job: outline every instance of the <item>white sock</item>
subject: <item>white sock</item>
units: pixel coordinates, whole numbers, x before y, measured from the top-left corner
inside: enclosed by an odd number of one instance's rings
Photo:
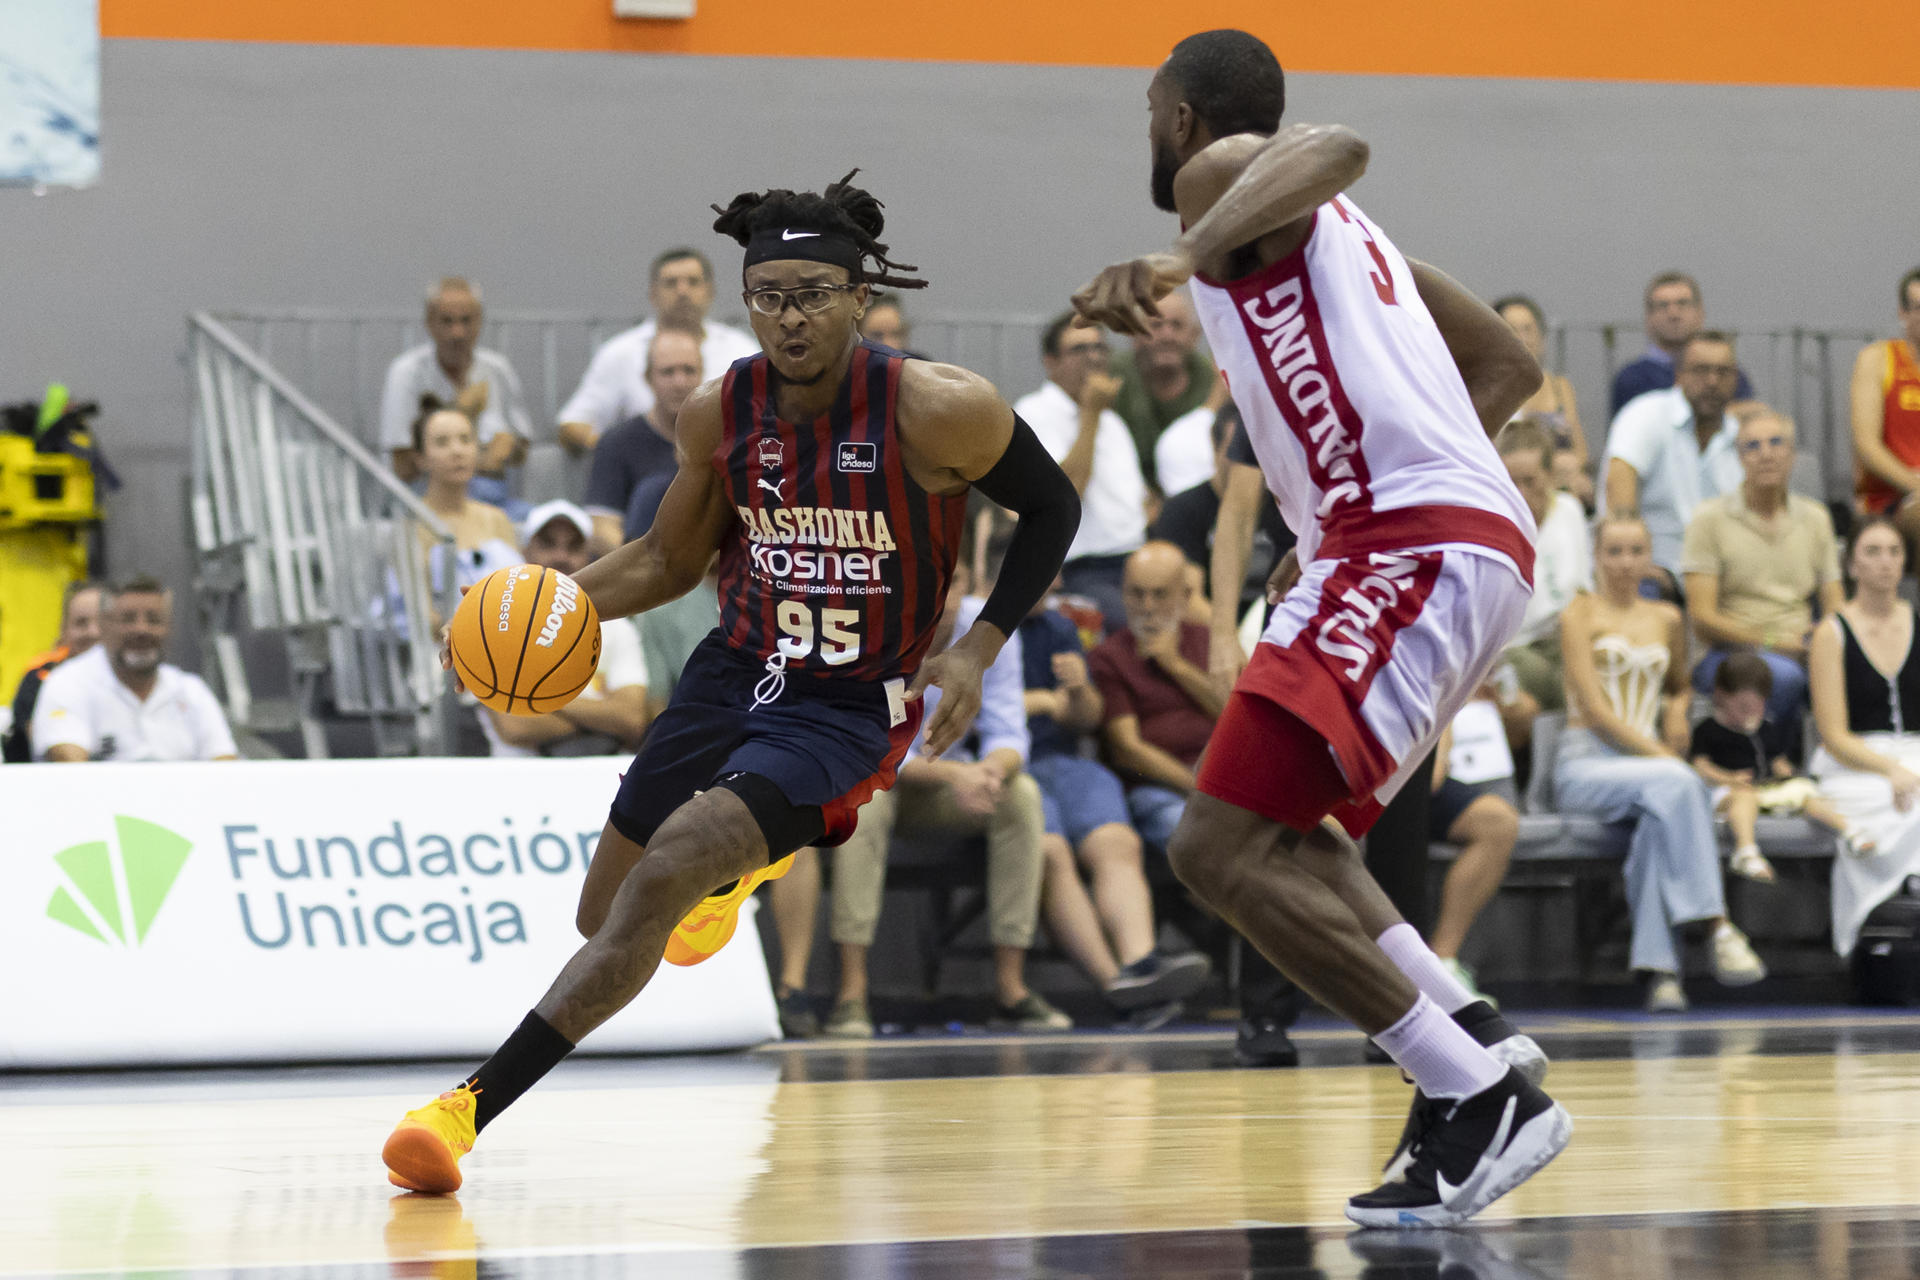
[[[1748,843],[1740,846],[1734,850],[1733,856],[1736,858],[1749,854],[1756,857],[1760,855],[1760,850],[1758,845],[1753,843]]]
[[[1437,1004],[1448,1015],[1456,1012],[1477,1000],[1444,965],[1410,924],[1403,922],[1388,929],[1376,941],[1377,945],[1414,985]]]
[[[1502,1080],[1509,1068],[1485,1050],[1424,992],[1405,1017],[1372,1038],[1410,1075],[1421,1090],[1430,1097],[1465,1098],[1480,1093]]]

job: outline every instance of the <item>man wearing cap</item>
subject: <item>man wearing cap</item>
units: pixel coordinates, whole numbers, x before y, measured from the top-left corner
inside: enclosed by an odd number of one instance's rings
[[[494,756],[575,756],[634,751],[649,722],[645,658],[639,632],[630,618],[601,622],[601,659],[591,683],[563,709],[538,716],[508,715],[483,708],[482,725]],[[521,527],[524,562],[572,575],[585,568],[593,559],[588,548],[594,527],[586,512],[572,502],[552,501],[535,508]]]

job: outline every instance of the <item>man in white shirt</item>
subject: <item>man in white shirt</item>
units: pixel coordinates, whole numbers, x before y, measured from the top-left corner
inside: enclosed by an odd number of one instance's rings
[[[652,409],[656,400],[645,379],[647,359],[655,332],[661,326],[690,330],[701,335],[701,362],[707,377],[719,377],[738,358],[760,354],[759,343],[750,333],[706,319],[715,297],[714,274],[709,259],[695,248],[671,248],[655,258],[650,269],[649,299],[654,316],[606,341],[595,354],[577,390],[560,412],[560,442],[577,453],[588,452],[607,429]]]
[[[55,668],[46,678],[35,707],[31,738],[37,757],[46,762],[234,760],[239,754],[223,712],[203,680],[162,661],[171,626],[171,596],[164,584],[142,576],[113,589],[103,611],[101,643]]]
[[[1534,517],[1538,531],[1535,547],[1534,590],[1521,625],[1494,676],[1495,701],[1507,726],[1509,742],[1517,747],[1530,739],[1533,718],[1543,711],[1559,711],[1565,707],[1563,667],[1559,640],[1561,615],[1579,591],[1592,589],[1591,535],[1582,505],[1573,495],[1554,486],[1550,469],[1555,450],[1553,439],[1539,423],[1523,417],[1507,424],[1496,437],[1496,449]]]
[[[493,756],[578,755],[635,750],[649,723],[645,654],[635,619],[621,618],[601,622],[601,656],[593,679],[565,708],[541,715],[510,715],[483,708],[480,716]],[[575,575],[591,561],[592,524],[586,512],[571,502],[552,501],[534,509],[522,526],[524,562]]]
[[[1122,384],[1107,370],[1111,351],[1102,330],[1074,326],[1072,312],[1054,319],[1042,336],[1042,356],[1049,383],[1018,400],[1013,407],[1072,481],[1082,500],[1082,519],[1061,574],[1066,591],[1096,601],[1110,629],[1125,625],[1120,583],[1128,556],[1146,542],[1146,486],[1132,434],[1112,406]]]
[[[380,414],[380,441],[389,451],[395,473],[409,483],[419,474],[419,462],[412,444],[412,424],[420,412],[421,397],[431,395],[447,405],[460,404],[475,422],[480,455],[468,493],[479,500],[503,506],[508,497],[507,470],[523,461],[532,432],[520,381],[504,354],[477,346],[484,317],[479,287],[460,277],[447,277],[428,290],[425,321],[431,341],[402,353],[390,364],[384,385]]]
[[[1736,446],[1737,421],[1727,410],[1733,400],[1739,374],[1732,338],[1719,331],[1701,330],[1682,347],[1674,388],[1644,394],[1629,402],[1612,421],[1601,471],[1604,487],[1603,511],[1639,510],[1650,532],[1654,565],[1666,574],[1675,599],[1685,528],[1700,502],[1737,489],[1743,479]]]

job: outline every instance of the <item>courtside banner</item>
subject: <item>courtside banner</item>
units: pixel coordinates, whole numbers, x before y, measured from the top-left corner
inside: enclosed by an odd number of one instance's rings
[[[511,1032],[582,942],[573,923],[581,886],[626,758],[556,760],[431,759],[9,766],[0,770],[0,801],[7,818],[0,882],[0,1067],[374,1057],[485,1056]],[[585,1041],[588,1052],[743,1048],[778,1036],[777,1015],[757,934],[748,917],[723,951],[693,969],[664,965],[639,998]]]

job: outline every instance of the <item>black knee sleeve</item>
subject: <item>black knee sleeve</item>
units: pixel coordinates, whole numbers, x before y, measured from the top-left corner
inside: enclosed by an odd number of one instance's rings
[[[775,861],[824,837],[826,829],[822,808],[816,805],[798,806],[791,803],[777,785],[763,776],[747,772],[732,772],[716,780],[711,786],[732,792],[744,803],[767,842],[769,861]]]

